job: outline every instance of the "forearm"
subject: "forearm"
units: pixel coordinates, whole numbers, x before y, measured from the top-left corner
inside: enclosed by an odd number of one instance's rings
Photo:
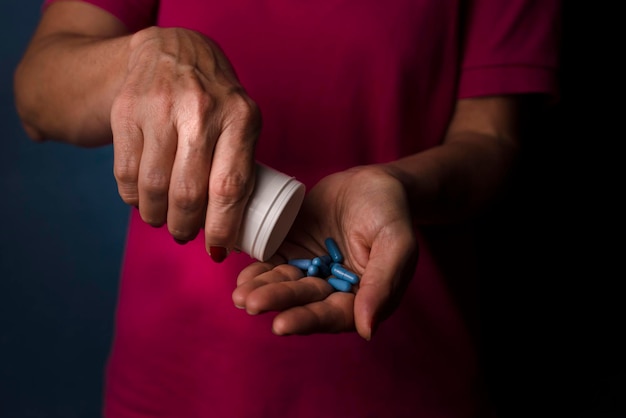
[[[60,33],[46,36],[31,44],[15,73],[15,91],[16,107],[29,136],[37,140],[52,139],[87,147],[108,144],[112,139],[110,123],[110,113],[113,100],[123,83],[127,66],[130,36],[106,38],[68,33]]]
[[[471,132],[455,134],[457,138],[450,138],[442,145],[385,165],[404,185],[411,207],[414,220],[419,224],[435,224],[459,222],[468,219],[487,206],[505,186],[515,163],[518,146],[511,142]]]

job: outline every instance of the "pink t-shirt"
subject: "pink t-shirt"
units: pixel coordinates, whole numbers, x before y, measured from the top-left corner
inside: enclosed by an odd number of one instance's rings
[[[476,356],[473,323],[475,276],[471,235],[466,227],[433,227],[419,231],[420,257],[418,268],[399,309],[380,328],[370,343],[353,334],[276,337],[270,331],[273,314],[250,316],[234,307],[231,298],[238,272],[252,261],[246,254],[233,254],[222,264],[214,264],[206,254],[202,237],[184,246],[177,246],[165,228],[155,229],[142,223],[135,210],[131,220],[122,276],[114,342],[107,370],[105,409],[107,418],[217,418],[488,417],[490,410]],[[233,0],[216,2],[195,0],[89,0],[120,18],[133,31],[151,24],[192,28],[216,40],[231,60],[244,87],[261,108],[264,121],[257,154],[258,160],[297,177],[310,188],[324,175],[359,164],[384,162],[440,144],[458,97],[536,92],[554,94],[559,7],[558,1],[494,0],[446,0],[344,1]]]

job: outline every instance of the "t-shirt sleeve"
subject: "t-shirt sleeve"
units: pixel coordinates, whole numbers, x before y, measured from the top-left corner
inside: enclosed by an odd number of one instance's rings
[[[561,7],[560,0],[469,0],[466,13],[465,40],[458,94],[459,98],[494,95],[529,93],[546,93],[554,99],[558,96],[557,76],[561,27]]]
[[[146,27],[153,25],[155,22],[155,14],[158,0],[80,0],[98,7],[110,13],[122,21],[126,26],[130,32],[134,32]],[[48,5],[58,1],[68,1],[66,0],[44,0],[43,6],[44,10]]]

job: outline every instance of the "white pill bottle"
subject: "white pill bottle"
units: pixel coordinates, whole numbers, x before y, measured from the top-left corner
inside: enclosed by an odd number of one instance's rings
[[[256,179],[255,186],[244,213],[244,217],[238,241],[238,248],[255,259],[265,261],[275,254],[291,228],[302,204],[305,194],[305,185],[293,177],[257,162],[256,167]]]

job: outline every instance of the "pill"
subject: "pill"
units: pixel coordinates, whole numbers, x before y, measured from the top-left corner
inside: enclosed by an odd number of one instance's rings
[[[325,278],[331,275],[331,273],[330,266],[327,264],[321,264],[318,266],[319,272],[320,277]]]
[[[288,264],[299,268],[302,270],[306,271],[311,265],[311,260],[307,259],[293,259],[288,261]]]
[[[307,274],[307,276],[312,277],[326,278],[329,283],[336,291],[347,292],[351,290],[353,284],[359,283],[359,276],[342,265],[343,257],[335,240],[329,237],[324,241],[329,254],[323,255],[309,259],[300,258],[288,260],[288,264],[297,267]]]
[[[331,275],[328,279],[328,283],[336,290],[343,292],[349,292],[351,288],[351,284],[348,282],[344,280],[339,279]]]
[[[333,261],[337,263],[341,263],[343,261],[343,257],[341,253],[337,244],[333,238],[326,238],[325,243],[327,249],[329,254]]]
[[[311,264],[308,268],[307,271],[307,275],[313,277],[318,276],[319,272],[319,267]]]
[[[359,277],[354,273],[348,270],[339,263],[333,263],[331,266],[331,273],[338,278],[346,281],[352,284],[357,284],[359,281]]]
[[[330,255],[325,255],[317,257],[316,257],[311,260],[311,263],[318,266],[323,265],[327,265],[329,266],[332,260]]]

